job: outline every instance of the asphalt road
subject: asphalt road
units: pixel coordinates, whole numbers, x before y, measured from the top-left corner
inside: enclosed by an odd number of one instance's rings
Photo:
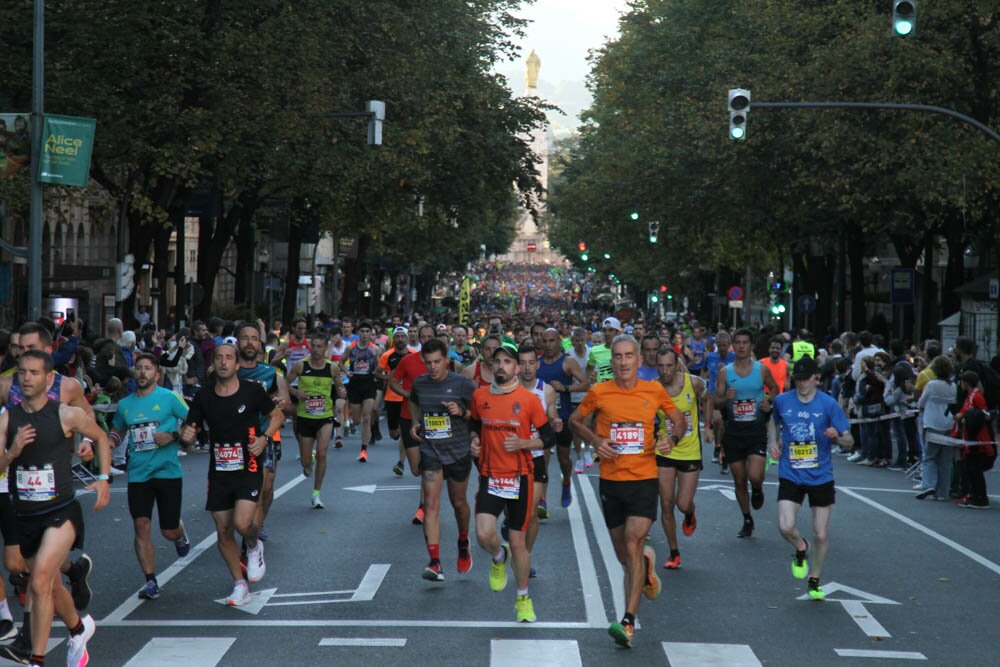
[[[348,438],[344,450],[330,450],[331,467],[324,490],[325,511],[309,508],[310,483],[302,476],[289,433],[278,479],[279,494],[267,523],[266,578],[252,587],[254,603],[239,609],[221,605],[232,586],[217,550],[210,515],[204,511],[207,454],[186,456],[184,518],[194,547],[188,558],[177,560],[172,544],[156,541],[161,598],[141,603],[135,596],[144,581],[132,549],[132,530],[121,477],[113,487],[112,504],[98,515],[89,512],[94,496],[86,494],[87,550],[94,560],[92,613],[99,627],[90,645],[91,665],[175,666],[253,665],[273,662],[286,665],[673,665],[876,665],[909,659],[937,665],[995,665],[996,601],[1000,596],[1000,510],[963,510],[948,502],[916,501],[903,473],[857,467],[837,457],[837,501],[831,526],[832,546],[823,579],[827,602],[804,600],[805,582],[790,577],[791,548],[778,535],[776,516],[776,468],[769,472],[765,506],[756,516],[757,532],[752,540],[736,539],[742,520],[732,495],[730,478],[707,462],[697,497],[699,528],[692,538],[681,537],[682,569],[661,572],[663,596],[641,604],[635,648],[619,649],[606,634],[607,625],[621,616],[621,578],[599,513],[596,468],[574,479],[574,502],[568,510],[559,507],[558,488],[549,491],[551,518],[543,522],[534,556],[538,577],[529,584],[539,622],[515,624],[513,581],[503,593],[492,593],[487,583],[487,556],[473,544],[473,571],[463,576],[455,570],[457,532],[446,500],[443,509],[442,557],[447,581],[433,584],[420,576],[427,559],[421,529],[409,522],[417,502],[416,477],[395,478],[396,445],[386,439],[370,448],[369,464],[356,463],[357,437]],[[651,540],[661,564],[667,556],[666,541],[657,523]],[[53,642],[49,661],[61,665],[65,644]],[[799,523],[808,536],[809,512],[804,508]],[[1000,490],[1000,474],[990,472],[988,483]],[[54,640],[66,637],[58,625]],[[549,474],[559,477],[554,461]]]

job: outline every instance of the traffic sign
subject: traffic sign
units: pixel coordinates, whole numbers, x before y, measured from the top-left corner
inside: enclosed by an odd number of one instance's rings
[[[909,305],[914,303],[915,289],[915,272],[913,269],[896,267],[891,270],[891,280],[890,299],[892,305]]]
[[[816,307],[816,298],[811,294],[803,294],[798,298],[797,303],[799,310],[803,313],[811,313],[815,311]]]
[[[728,297],[731,301],[738,301],[743,299],[744,293],[743,289],[739,285],[735,285],[730,287],[727,293]]]
[[[729,302],[729,307],[735,309],[743,309],[743,300],[735,300],[731,299]]]

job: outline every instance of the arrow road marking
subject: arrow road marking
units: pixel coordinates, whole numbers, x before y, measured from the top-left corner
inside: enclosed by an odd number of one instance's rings
[[[294,606],[336,603],[372,601],[391,567],[387,564],[372,564],[366,572],[358,587],[352,590],[291,593],[276,594],[276,588],[260,590],[250,594],[251,600],[246,604],[234,608],[249,614],[258,615],[265,606]],[[350,595],[350,597],[330,599],[310,599],[274,602],[271,598],[308,598],[327,595]],[[226,599],[220,599],[215,601],[226,606]]]
[[[732,485],[712,484],[713,485],[699,486],[699,490],[707,491],[712,490],[717,490],[724,496],[730,500],[735,501],[736,499],[736,495],[735,490]]]
[[[827,600],[840,603],[850,617],[868,637],[889,637],[893,636],[871,615],[864,604],[877,604],[896,605],[900,603],[836,582],[831,582],[823,585],[824,591],[827,595]],[[861,599],[837,598],[832,598],[828,596],[838,591]],[[796,598],[803,601],[809,599],[808,593]]]
[[[418,485],[390,486],[378,486],[373,484],[371,485],[367,485],[351,487],[345,487],[343,489],[358,492],[372,494],[377,491],[390,491],[417,490],[422,488]]]

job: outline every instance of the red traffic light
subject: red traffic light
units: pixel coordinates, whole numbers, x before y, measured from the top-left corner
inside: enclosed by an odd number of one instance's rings
[[[528,243],[530,244],[527,244],[527,251],[530,252],[535,252],[537,248],[536,244],[532,243]]]
[[[667,292],[667,288],[668,289],[666,285],[661,285],[659,289],[661,290],[659,291],[663,293]]]
[[[586,251],[587,247],[586,243],[581,241],[578,245],[578,247],[581,252]]]

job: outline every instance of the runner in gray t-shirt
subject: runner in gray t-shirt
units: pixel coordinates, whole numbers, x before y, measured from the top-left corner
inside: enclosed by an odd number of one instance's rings
[[[432,581],[443,581],[444,577],[440,559],[440,532],[439,521],[442,485],[446,479],[448,484],[448,495],[454,510],[459,532],[457,569],[461,573],[469,572],[472,565],[468,534],[470,511],[467,499],[467,487],[471,468],[469,418],[471,414],[471,400],[475,386],[473,382],[450,371],[447,346],[437,338],[426,342],[420,351],[428,373],[415,379],[408,400],[412,421],[411,436],[420,442],[421,461],[419,468],[421,474],[425,513],[423,525],[430,562],[423,572],[423,578]]]

